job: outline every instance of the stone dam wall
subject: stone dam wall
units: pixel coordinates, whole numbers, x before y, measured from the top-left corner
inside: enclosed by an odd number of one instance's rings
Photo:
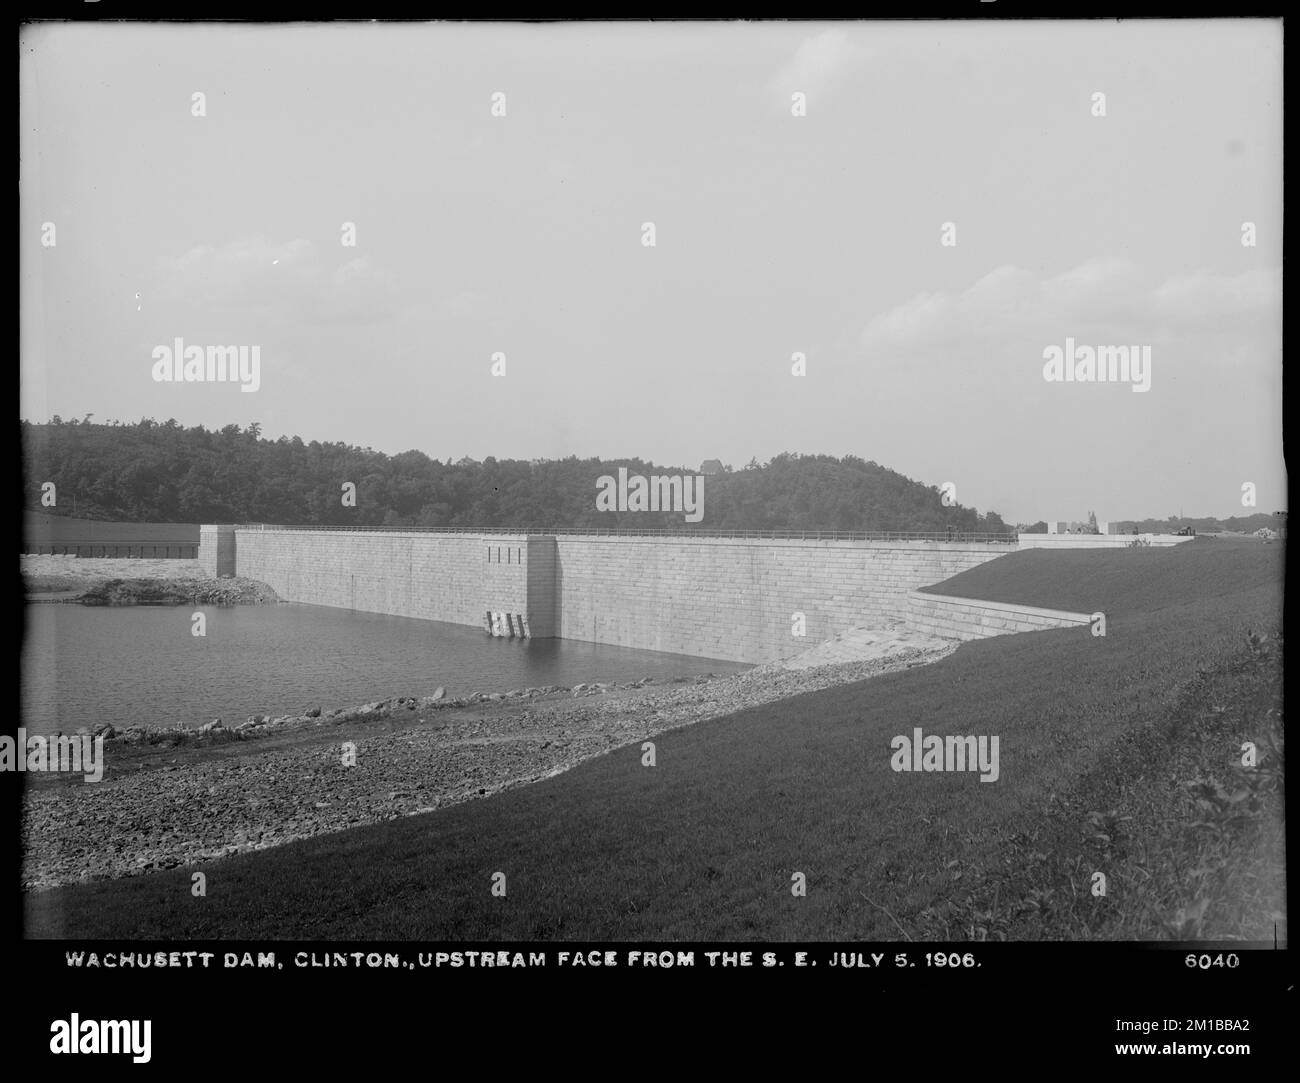
[[[911,542],[870,542],[752,539],[590,536],[557,537],[557,626],[560,637],[747,662],[763,662],[788,657],[848,629],[909,616],[908,592],[1015,550],[1014,544]],[[803,619],[803,636],[794,635],[799,614]]]
[[[288,530],[269,528],[236,529],[237,574],[267,583],[285,600],[399,616],[484,627],[487,612],[529,615],[531,635],[544,638],[555,634],[548,591],[536,584],[530,601],[530,554],[534,573],[545,580],[553,541],[521,535],[480,535],[374,531]]]
[[[1089,614],[933,594],[914,591],[908,597],[910,608],[908,626],[917,631],[941,637],[965,640],[1052,628],[1085,626],[1091,624]]]
[[[1168,547],[1192,541],[1194,536],[1160,533],[1148,533],[1136,535],[1116,534],[1089,535],[1083,534],[1038,534],[1020,533],[1018,545],[1021,549],[1036,548],[1061,549],[1113,549],[1131,547],[1135,542],[1154,547]]]
[[[912,617],[910,592],[1016,550],[1015,543],[901,541],[891,542],[667,536],[472,534],[203,526],[200,557],[204,567],[263,581],[286,600],[489,628],[491,612],[526,619],[529,634],[754,663],[786,658],[850,628]],[[517,632],[524,622],[504,619],[496,626]]]

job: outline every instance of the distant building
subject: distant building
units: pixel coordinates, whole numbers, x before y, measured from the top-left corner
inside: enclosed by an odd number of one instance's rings
[[[717,459],[704,460],[700,468],[700,473],[704,475],[714,475],[722,472],[723,468],[723,464]]]
[[[1092,533],[1092,528],[1089,523],[1081,521],[1047,521],[1047,534],[1085,534]],[[1096,520],[1096,534],[1111,534],[1111,525],[1108,521]]]

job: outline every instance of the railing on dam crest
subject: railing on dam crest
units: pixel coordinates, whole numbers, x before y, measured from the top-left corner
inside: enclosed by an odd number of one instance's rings
[[[755,539],[831,540],[848,541],[898,541],[969,542],[1015,544],[1018,540],[1017,532],[921,531],[876,531],[757,529],[680,529],[671,527],[609,528],[581,527],[577,528],[488,526],[480,527],[430,527],[317,524],[297,525],[252,523],[238,525],[235,529],[249,531],[296,531],[311,532],[328,531],[486,535],[512,534],[529,535],[602,536],[641,536]]]

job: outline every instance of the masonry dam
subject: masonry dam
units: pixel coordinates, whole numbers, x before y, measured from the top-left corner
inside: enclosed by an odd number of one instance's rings
[[[1088,623],[1088,615],[916,593],[964,570],[1032,545],[1082,544],[1057,535],[1007,536],[991,540],[854,540],[817,536],[757,537],[695,534],[442,532],[376,529],[203,525],[198,557],[208,575],[248,577],[269,584],[283,600],[479,627],[494,635],[553,637],[751,663],[784,659],[851,628],[880,627],[897,620],[916,630],[961,639]],[[1131,538],[1093,536],[1089,547],[1127,544]]]

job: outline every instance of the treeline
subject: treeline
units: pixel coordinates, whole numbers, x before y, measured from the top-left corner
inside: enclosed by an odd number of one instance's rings
[[[139,522],[261,522],[300,525],[358,525],[432,528],[525,526],[567,528],[672,526],[687,529],[795,529],[909,531],[1009,531],[995,511],[981,516],[975,509],[943,506],[938,489],[857,457],[781,454],[763,466],[756,462],[706,477],[703,520],[684,524],[682,512],[597,512],[598,478],[626,467],[631,475],[698,474],[698,466],[661,466],[638,459],[471,460],[443,463],[415,450],[390,455],[342,443],[304,442],[299,438],[262,439],[258,423],[212,430],[145,418],[135,424],[68,422],[56,417],[49,423],[23,422],[25,508],[84,518]],[[42,484],[55,484],[56,506],[42,506]],[[343,507],[343,484],[355,484],[356,507]]]
[[[1112,529],[1123,533],[1175,533],[1189,526],[1198,533],[1230,532],[1253,533],[1261,528],[1276,529],[1286,521],[1269,513],[1256,513],[1249,516],[1240,517],[1234,516],[1222,520],[1214,517],[1188,518],[1172,516],[1166,519],[1123,520],[1112,525]]]
[[[1266,513],[1257,513],[1247,517],[1231,517],[1220,519],[1214,517],[1188,518],[1173,516],[1166,519],[1120,520],[1110,524],[1109,533],[1135,534],[1140,533],[1175,534],[1188,527],[1198,534],[1225,532],[1253,533],[1262,528],[1276,530],[1281,526],[1285,526],[1285,518]],[[1048,522],[1040,521],[1020,529],[1021,533],[1048,533]],[[1079,521],[1068,524],[1075,532],[1096,533],[1096,524]]]

